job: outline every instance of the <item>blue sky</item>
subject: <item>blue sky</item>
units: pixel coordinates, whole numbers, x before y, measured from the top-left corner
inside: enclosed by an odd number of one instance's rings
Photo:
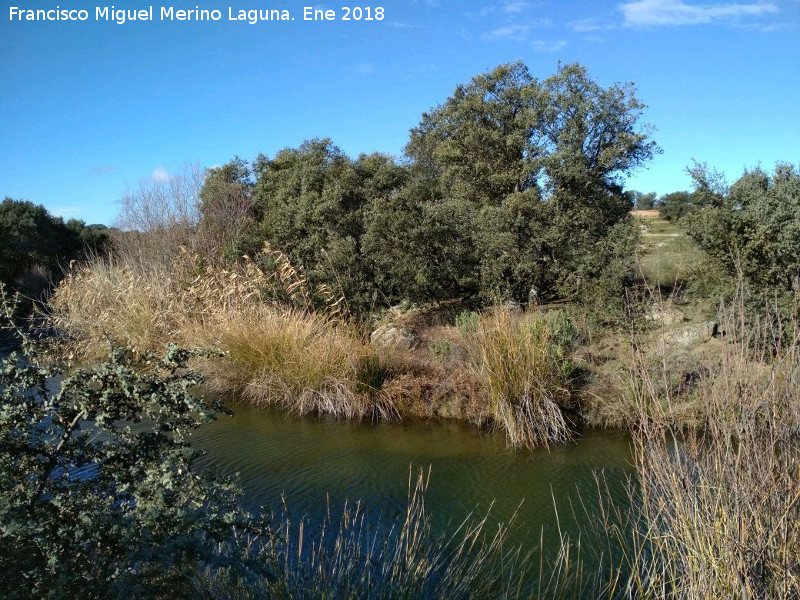
[[[662,153],[629,180],[629,188],[661,194],[690,187],[683,169],[695,159],[720,169],[731,181],[755,164],[771,170],[777,160],[800,164],[800,0],[632,0],[625,2],[579,1],[383,0],[384,21],[303,22],[303,3],[250,0],[198,0],[190,4],[152,4],[155,20],[120,23],[95,20],[95,8],[104,4],[11,0],[0,15],[0,133],[0,195],[30,200],[63,217],[110,224],[116,215],[119,196],[141,178],[170,176],[192,161],[204,166],[220,165],[235,155],[252,160],[260,151],[269,155],[313,137],[329,137],[349,155],[375,151],[399,155],[422,112],[444,101],[458,84],[501,63],[522,59],[537,78],[553,75],[559,62],[579,61],[602,86],[633,80]],[[46,9],[88,9],[88,21],[11,21],[9,8]],[[263,8],[289,9],[295,21],[250,23],[228,20],[229,6],[233,11]],[[160,21],[160,7],[219,9],[220,21]],[[119,3],[116,8],[147,8],[149,3]],[[318,5],[335,10],[340,18],[342,3]]]

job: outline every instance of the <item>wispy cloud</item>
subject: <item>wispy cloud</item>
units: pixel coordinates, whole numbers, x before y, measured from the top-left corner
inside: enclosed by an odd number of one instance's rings
[[[523,42],[528,41],[535,30],[553,27],[553,21],[549,18],[542,18],[533,20],[529,19],[522,22],[515,23],[511,23],[504,20],[497,26],[481,34],[480,38],[485,41],[504,41]]]
[[[502,2],[487,5],[476,11],[466,12],[464,16],[468,19],[479,23],[484,30],[479,36],[480,40],[489,41],[512,42],[526,42],[530,40],[532,32],[537,29],[553,27],[554,23],[551,18],[541,17],[541,13],[533,9],[541,3],[524,0],[506,0]]]
[[[519,14],[532,7],[533,5],[532,3],[522,0],[509,0],[504,2],[501,8],[502,12],[509,14]]]
[[[690,4],[681,0],[638,0],[620,4],[618,8],[624,16],[624,25],[629,27],[644,26],[672,26],[706,24],[722,20],[733,20],[744,17],[757,17],[780,12],[776,4],[767,1],[763,2],[702,4]]]
[[[103,174],[108,173],[114,171],[117,167],[106,165],[102,165],[98,166],[95,166],[90,169],[90,173],[95,174]]]
[[[370,75],[376,72],[376,68],[375,63],[365,62],[360,64],[356,67],[356,71],[360,74],[365,75]]]
[[[476,20],[481,20],[494,15],[509,16],[519,15],[523,13],[527,10],[533,8],[536,4],[523,0],[506,0],[505,2],[486,5],[477,10],[466,12],[465,15],[469,18]]]
[[[548,40],[533,40],[532,45],[533,49],[538,52],[555,52],[563,48],[568,44],[565,40],[546,41]]]
[[[481,39],[488,41],[525,41],[528,37],[529,33],[532,28],[530,25],[515,24],[498,27],[482,34]]]
[[[421,27],[420,25],[407,22],[399,21],[387,21],[386,25],[394,29],[402,30],[405,29],[417,29]]]
[[[171,178],[168,172],[163,166],[159,166],[152,171],[151,177],[154,181],[158,182],[162,182],[167,181]]]
[[[609,31],[615,29],[615,26],[609,23],[605,23],[596,18],[587,18],[569,22],[568,25],[573,31],[580,33],[598,32]]]

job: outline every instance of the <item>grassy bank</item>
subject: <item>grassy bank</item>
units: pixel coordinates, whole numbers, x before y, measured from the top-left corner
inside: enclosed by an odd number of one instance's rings
[[[632,547],[643,550],[635,559],[636,587],[653,597],[704,598],[796,598],[800,593],[800,359],[796,324],[782,323],[771,315],[757,322],[745,323],[743,310],[728,312],[728,329],[720,344],[719,368],[700,376],[695,386],[693,418],[703,426],[688,430],[669,423],[676,399],[645,364],[640,362],[632,382],[644,427],[636,438],[637,476],[639,482],[641,513]],[[662,371],[661,382],[669,380],[670,374]]]
[[[185,255],[166,266],[144,268],[133,263],[99,258],[69,274],[50,299],[52,325],[69,335],[68,351],[76,360],[92,360],[110,344],[131,347],[142,356],[155,352],[171,341],[189,347],[217,348],[225,355],[199,364],[213,393],[262,405],[276,405],[296,414],[320,413],[346,418],[396,419],[405,417],[454,418],[505,431],[512,446],[530,446],[559,442],[570,438],[571,425],[564,411],[572,402],[572,369],[569,355],[575,334],[564,314],[523,314],[501,307],[482,314],[464,312],[458,324],[431,326],[423,314],[412,318],[421,336],[406,344],[371,343],[365,331],[343,318],[334,299],[323,310],[311,310],[315,292],[290,265],[269,274],[248,260],[235,269],[198,268],[196,258]]]

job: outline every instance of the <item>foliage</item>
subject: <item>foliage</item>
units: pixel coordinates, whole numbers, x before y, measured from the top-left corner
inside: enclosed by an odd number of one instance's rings
[[[108,239],[108,229],[102,225],[86,225],[83,221],[72,219],[65,223],[62,218],[53,216],[42,206],[37,206],[30,202],[5,198],[0,205],[0,281],[15,290],[20,287],[19,279],[26,272],[36,268],[42,269],[44,278],[58,279],[70,261],[89,253],[103,251]]]
[[[476,328],[479,321],[479,315],[477,312],[468,310],[465,309],[455,316],[455,320],[454,323],[462,337],[466,337]]]
[[[684,226],[691,237],[714,259],[724,266],[732,276],[739,272],[758,293],[771,292],[787,293],[800,288],[800,171],[790,164],[778,164],[772,176],[760,169],[745,172],[741,178],[728,189],[710,185],[705,170],[699,170],[694,174],[696,185],[695,195],[702,195],[705,199],[691,220],[684,220]]]
[[[531,447],[563,442],[571,438],[570,425],[563,412],[570,399],[570,379],[573,369],[570,352],[574,339],[574,329],[565,314],[558,312],[551,318],[537,313],[516,317],[507,310],[496,309],[481,318],[474,336],[470,341],[469,349],[485,391],[489,417],[506,433],[510,445]]]
[[[201,215],[199,226],[200,244],[203,255],[212,260],[218,257],[229,263],[234,262],[246,254],[258,248],[258,243],[254,238],[254,227],[258,220],[252,198],[253,183],[250,165],[240,157],[234,157],[231,161],[220,167],[208,169],[205,174],[203,185],[199,192],[200,211]]]
[[[405,180],[405,170],[388,157],[379,154],[363,155],[353,161],[327,139],[307,141],[297,149],[283,149],[273,159],[260,155],[254,165],[256,181],[253,193],[255,208],[260,216],[258,235],[272,246],[285,253],[293,263],[303,269],[312,285],[324,284],[346,298],[353,311],[364,310],[373,305],[376,292],[372,259],[363,247],[365,220],[372,204],[385,201]]]
[[[427,288],[428,300],[470,296],[479,293],[484,301],[511,299],[527,303],[531,291],[547,296],[572,294],[576,286],[569,274],[581,269],[585,286],[598,275],[598,269],[584,260],[626,214],[631,205],[622,193],[621,176],[647,161],[657,149],[637,124],[643,105],[636,99],[631,85],[615,85],[605,89],[590,79],[586,69],[576,64],[561,66],[557,74],[541,82],[532,77],[523,63],[503,65],[460,86],[444,104],[425,114],[413,132],[406,150],[413,163],[420,190],[383,209],[389,213],[380,221],[387,238],[381,251],[386,256],[385,267],[399,280],[430,283],[425,265],[434,265],[437,286]],[[413,247],[425,260],[404,257],[410,238],[421,241]]]
[[[0,420],[0,568],[5,573],[0,584],[4,597],[58,597],[161,596],[179,587],[184,578],[199,568],[240,563],[241,569],[249,568],[234,538],[234,528],[245,522],[246,515],[236,505],[236,487],[229,481],[214,480],[195,471],[193,460],[201,453],[188,444],[189,432],[224,408],[199,400],[191,392],[202,380],[185,366],[194,354],[171,345],[162,359],[152,361],[146,373],[133,367],[130,353],[115,348],[106,362],[95,367],[79,368],[65,375],[59,368],[42,364],[27,341],[22,356],[14,355],[3,362],[0,377],[2,405]]]
[[[660,215],[668,221],[676,222],[684,217],[691,212],[694,208],[692,201],[692,193],[684,191],[679,191],[663,195],[659,199],[658,204]]]
[[[374,266],[376,280],[384,296],[392,302],[407,300],[418,303],[475,295],[479,290],[479,273],[471,268],[476,264],[477,248],[469,240],[475,228],[474,222],[475,216],[468,206],[456,201],[436,201],[436,182],[429,174],[412,165],[406,184],[384,200],[377,201],[367,216],[363,247]]]
[[[721,173],[711,168],[705,163],[694,161],[692,166],[686,168],[686,172],[693,180],[694,190],[690,192],[684,191],[672,192],[659,198],[658,203],[661,216],[665,219],[677,223],[700,210],[710,206],[719,206],[723,198],[728,192],[724,177]]]
[[[634,190],[626,190],[624,195],[632,207],[638,210],[647,210],[654,209],[656,205],[656,192],[644,193]]]
[[[253,256],[266,242],[306,274],[312,287],[322,284],[346,300],[351,313],[363,317],[376,306],[408,300],[419,304],[461,297],[485,304],[511,299],[526,303],[532,292],[539,297],[576,295],[576,289],[602,276],[601,269],[585,259],[625,215],[632,203],[622,192],[622,176],[647,161],[657,149],[638,122],[643,108],[630,84],[601,88],[579,64],[562,65],[556,75],[541,81],[534,79],[522,63],[503,65],[459,87],[444,104],[423,115],[406,148],[407,163],[376,153],[351,159],[328,139],[314,139],[270,157],[260,155],[251,166],[237,157],[225,165],[208,171],[198,200],[202,215],[196,246],[210,263],[221,258],[228,264],[245,254]],[[581,271],[577,285],[570,273]]]

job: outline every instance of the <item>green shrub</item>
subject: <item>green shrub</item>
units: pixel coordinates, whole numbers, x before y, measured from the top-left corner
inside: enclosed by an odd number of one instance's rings
[[[120,597],[159,597],[174,592],[198,569],[234,565],[235,571],[261,567],[248,563],[236,537],[236,529],[250,529],[255,525],[236,503],[237,489],[231,481],[214,479],[194,471],[192,461],[201,453],[188,444],[188,434],[223,408],[195,398],[189,391],[200,383],[200,377],[185,368],[192,353],[170,346],[163,359],[151,361],[147,374],[134,368],[128,351],[115,349],[105,363],[68,372],[42,364],[27,341],[22,356],[14,355],[0,366],[0,524],[0,594],[7,598]],[[62,377],[59,388],[53,391],[53,379]]]
[[[477,328],[479,318],[479,314],[474,311],[464,310],[455,316],[455,325],[461,335],[465,337]]]

